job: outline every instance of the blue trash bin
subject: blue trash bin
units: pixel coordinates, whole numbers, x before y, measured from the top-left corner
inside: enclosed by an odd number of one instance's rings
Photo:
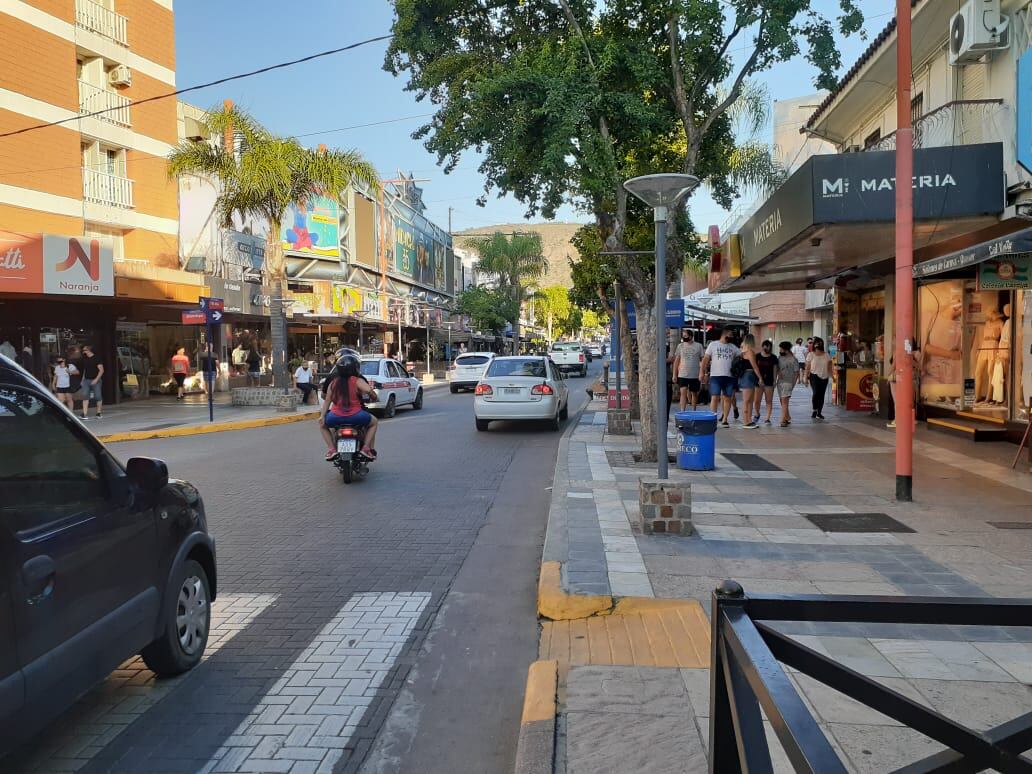
[[[675,415],[675,422],[678,429],[679,443],[677,458],[677,464],[680,469],[700,471],[715,469],[715,437],[717,426],[717,413],[705,410],[678,412]]]

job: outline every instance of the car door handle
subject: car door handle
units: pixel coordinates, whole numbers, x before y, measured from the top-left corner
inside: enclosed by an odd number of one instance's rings
[[[53,591],[56,574],[56,567],[50,556],[42,555],[31,559],[24,564],[22,571],[23,582],[26,592],[26,601],[32,606],[48,599]]]

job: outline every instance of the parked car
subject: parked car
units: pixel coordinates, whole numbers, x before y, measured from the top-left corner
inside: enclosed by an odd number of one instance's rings
[[[362,355],[360,368],[362,376],[373,386],[377,393],[378,401],[368,403],[367,408],[389,418],[394,416],[398,407],[408,405],[415,410],[421,410],[423,403],[423,388],[419,381],[408,372],[402,364],[395,360],[378,355]]]
[[[603,349],[601,345],[596,343],[589,345],[588,349],[592,358],[600,358],[604,357]]]
[[[203,500],[188,482],[170,479],[164,461],[136,456],[123,465],[30,374],[0,355],[0,729],[0,756],[49,722],[125,660],[139,653],[148,667],[162,677],[191,670],[202,658],[208,638],[212,603],[216,595],[215,544],[208,531]]]
[[[508,356],[493,358],[475,389],[474,410],[476,429],[486,431],[491,420],[547,420],[554,430],[558,430],[561,422],[568,417],[568,390],[564,378],[550,358],[537,356]]]
[[[489,364],[496,356],[494,352],[467,352],[457,356],[449,371],[450,383],[450,391],[454,394],[463,389],[474,389]]]
[[[582,377],[587,376],[587,358],[582,344],[578,342],[557,342],[552,345],[550,357],[560,371],[564,373],[573,372]]]

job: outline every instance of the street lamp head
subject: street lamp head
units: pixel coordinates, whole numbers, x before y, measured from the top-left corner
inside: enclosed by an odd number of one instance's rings
[[[666,210],[677,205],[680,200],[699,185],[699,180],[695,176],[673,173],[664,173],[639,176],[625,181],[624,188],[630,193],[655,210]]]

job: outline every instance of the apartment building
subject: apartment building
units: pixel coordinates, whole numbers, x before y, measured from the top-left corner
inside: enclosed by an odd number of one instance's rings
[[[42,378],[55,357],[77,344],[91,343],[106,364],[105,399],[111,401],[145,396],[151,363],[163,355],[152,351],[147,326],[153,320],[178,318],[178,307],[194,306],[205,291],[202,278],[180,270],[177,187],[167,179],[165,159],[177,140],[176,99],[140,102],[175,90],[174,18],[171,0],[4,0],[0,5],[0,235],[0,336],[11,341]]]
[[[933,425],[978,440],[1020,436],[1028,422],[1032,397],[1032,223],[1032,26],[1029,0],[912,0],[912,88],[910,112],[914,128],[914,226],[915,331],[899,332],[920,347],[919,364],[921,413]],[[722,276],[720,287],[738,289],[834,289],[833,346],[848,357],[861,339],[874,342],[877,376],[887,376],[893,339],[896,89],[896,25],[893,19],[804,122],[803,134],[831,143],[836,153],[809,158],[739,229],[741,260],[739,277]]]

